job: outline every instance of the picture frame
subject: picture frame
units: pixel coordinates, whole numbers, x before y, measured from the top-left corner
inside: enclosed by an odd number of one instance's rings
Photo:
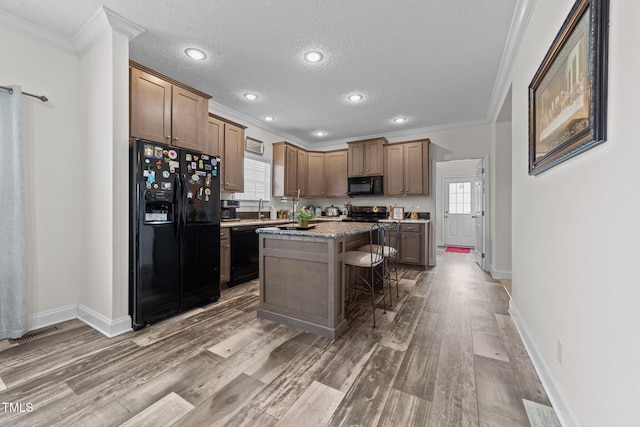
[[[246,137],[245,151],[251,152],[256,154],[263,155],[264,153],[264,145],[263,141],[258,140],[254,138],[250,137]]]
[[[572,8],[529,86],[529,175],[537,175],[601,143],[606,139],[608,22],[609,0],[577,0]]]
[[[404,219],[404,207],[393,207],[392,210],[392,220],[400,220]]]

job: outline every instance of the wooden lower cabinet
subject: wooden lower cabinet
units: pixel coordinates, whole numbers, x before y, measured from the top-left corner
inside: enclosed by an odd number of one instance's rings
[[[230,279],[230,264],[231,260],[230,235],[230,228],[221,228],[220,237],[220,283],[222,284],[228,282]]]
[[[400,224],[400,230],[399,251],[398,262],[402,264],[424,265],[425,237],[425,224],[411,224]]]

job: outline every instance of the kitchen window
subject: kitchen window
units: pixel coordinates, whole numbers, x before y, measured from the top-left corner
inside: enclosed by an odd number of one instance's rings
[[[257,201],[262,198],[266,203],[270,203],[271,195],[271,163],[262,159],[256,159],[245,156],[244,163],[244,193],[235,193],[233,197],[236,200]]]

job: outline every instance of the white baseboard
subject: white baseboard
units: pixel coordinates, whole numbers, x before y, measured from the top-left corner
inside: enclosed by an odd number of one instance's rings
[[[494,279],[510,279],[512,278],[512,274],[510,270],[496,270],[493,265],[489,265],[489,270],[491,274]]]
[[[529,332],[512,298],[509,305],[509,311],[530,358],[555,411],[557,416],[563,427],[581,427],[582,424],[579,418],[575,413],[567,398],[564,390],[553,374],[543,355],[538,349],[533,338]]]
[[[96,312],[80,304],[79,303],[77,311],[77,318],[98,331],[107,337],[111,338],[124,333],[132,331],[132,325],[130,316],[125,316],[119,319],[111,320]]]
[[[44,312],[29,316],[27,326],[28,331],[32,331],[38,329],[77,318],[77,305],[68,306]]]

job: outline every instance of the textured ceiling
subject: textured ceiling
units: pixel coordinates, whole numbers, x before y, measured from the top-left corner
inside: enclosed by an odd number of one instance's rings
[[[0,8],[27,20],[66,39],[71,39],[103,4],[146,30],[130,42],[130,58],[136,61],[212,95],[215,102],[259,121],[267,114],[277,119],[266,126],[313,144],[416,129],[485,121],[518,0],[396,0],[263,0],[259,1],[217,0],[180,1],[160,0],[0,0]],[[301,55],[310,48],[324,52],[325,60],[317,65],[304,62]],[[208,54],[206,61],[194,62],[182,54],[186,47],[198,47]],[[346,96],[355,92],[365,94],[365,101],[355,104],[346,101]],[[241,96],[244,92],[255,92],[260,98],[252,103]],[[391,122],[398,115],[408,119],[402,126]],[[317,129],[329,133],[321,139],[312,135]]]

